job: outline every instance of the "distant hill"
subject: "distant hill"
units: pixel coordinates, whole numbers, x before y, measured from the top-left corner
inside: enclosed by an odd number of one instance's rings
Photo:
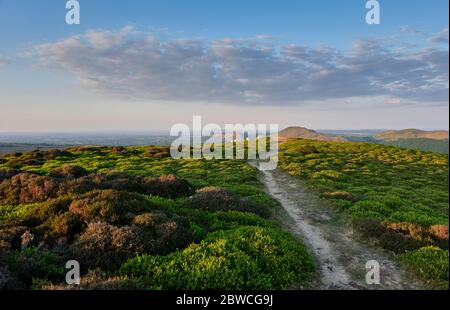
[[[381,144],[390,145],[404,148],[413,149],[424,151],[436,152],[438,153],[449,154],[449,139],[443,140],[430,139],[420,138],[417,139],[401,139],[393,141],[380,141]]]
[[[400,130],[386,131],[379,134],[375,135],[375,139],[387,141],[394,141],[402,139],[422,139],[445,140],[449,139],[449,131],[426,131],[415,129],[406,129],[404,130]]]
[[[442,153],[449,154],[449,132],[444,130],[438,131],[427,131],[415,129],[407,129],[403,130],[396,130],[386,131],[378,134],[373,137],[377,143],[405,148]]]
[[[345,137],[326,134],[322,134],[312,130],[302,127],[288,127],[288,128],[281,130],[278,135],[279,137],[279,141],[285,141],[292,138],[301,138],[311,140],[325,141],[344,142],[349,141]]]
[[[19,153],[35,150],[62,149],[68,147],[68,145],[40,144],[17,143],[4,143],[0,142],[0,156],[4,155],[8,153],[14,153],[21,152]]]

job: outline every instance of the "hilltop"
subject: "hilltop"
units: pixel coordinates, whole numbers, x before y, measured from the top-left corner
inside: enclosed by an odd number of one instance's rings
[[[374,136],[377,140],[394,141],[404,139],[423,139],[444,140],[449,139],[449,132],[444,130],[438,131],[427,131],[415,129],[406,129],[402,130],[396,130],[386,131],[381,133]]]
[[[436,131],[427,131],[415,129],[405,129],[403,130],[395,130],[387,131],[377,134],[372,138],[376,139],[375,143],[379,143],[389,145],[405,148],[448,154],[449,146],[449,132],[444,130]]]
[[[289,127],[284,129],[279,132],[279,141],[285,141],[292,138],[301,138],[311,140],[324,141],[345,142],[349,141],[344,137],[319,133],[313,130],[308,129],[304,127]]]

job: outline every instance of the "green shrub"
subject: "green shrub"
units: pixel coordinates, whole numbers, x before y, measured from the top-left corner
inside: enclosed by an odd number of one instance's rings
[[[431,233],[429,230],[417,225],[409,223],[390,223],[372,219],[359,219],[353,221],[354,228],[368,238],[375,239],[380,246],[397,254],[401,254],[424,247],[433,245],[437,245],[441,244],[431,237]]]
[[[77,234],[81,233],[85,225],[82,221],[80,216],[70,212],[66,212],[55,217],[51,222],[51,228],[53,232],[59,236],[70,240],[74,239]]]
[[[400,259],[403,262],[413,270],[418,275],[431,283],[431,284],[443,289],[448,289],[449,283],[449,252],[436,247],[425,247],[415,251],[402,255]]]
[[[8,252],[12,250],[15,250],[20,249],[22,240],[21,241],[21,236],[27,231],[27,227],[23,226],[14,226],[16,227],[12,227],[4,228],[0,229],[0,254]]]
[[[146,213],[138,215],[133,218],[133,223],[142,229],[140,234],[143,241],[146,253],[153,254],[167,254],[177,249],[186,247],[189,244],[194,240],[194,232],[191,230],[189,222],[186,218],[164,212],[156,211],[158,212]]]
[[[156,178],[145,178],[143,181],[145,185],[145,189],[144,193],[152,195],[165,197],[170,198],[175,198],[189,195],[192,191],[191,185],[185,180],[178,178],[172,174],[167,175],[162,175]]]
[[[69,252],[72,257],[76,258],[80,263],[89,268],[94,268],[98,267],[108,270],[114,270],[127,259],[139,255],[144,254],[165,255],[180,248],[184,248],[194,240],[193,232],[189,228],[186,220],[177,216],[170,216],[162,212],[157,211],[152,213],[145,213],[134,217],[132,221],[134,225],[128,225],[120,227],[101,222],[89,223],[86,229],[74,242],[70,247]]]
[[[144,197],[139,194],[112,190],[97,190],[76,197],[71,203],[69,207],[69,211],[80,216],[87,221],[106,221],[112,223],[124,223],[129,221],[132,215],[155,209],[155,206]]]
[[[25,252],[35,245],[62,260],[76,259],[80,262],[83,275],[80,289],[134,289],[170,287],[207,287],[231,288],[235,287],[290,288],[290,283],[306,281],[313,272],[311,259],[301,246],[287,234],[275,229],[275,224],[261,217],[269,216],[269,208],[279,205],[266,194],[255,169],[242,160],[173,160],[168,157],[168,149],[163,147],[74,147],[64,152],[53,151],[49,153],[38,151],[25,154],[11,154],[0,161],[0,251],[3,258],[9,257],[10,266],[0,261],[1,286],[5,283],[7,288],[74,289],[64,284],[63,277],[32,270],[23,280],[18,267]],[[191,271],[185,272],[187,267],[180,265],[174,276],[180,281],[165,282],[161,273],[160,283],[150,285],[135,277],[118,274],[118,268],[126,261],[132,261],[137,255],[158,261],[159,267],[170,271],[172,261],[189,264]],[[203,196],[202,205],[189,204],[196,188],[219,187],[219,192],[212,193],[213,205]],[[20,256],[21,236],[27,232],[35,237]],[[209,259],[213,265],[216,258],[220,264],[216,268],[208,269]],[[244,230],[242,226],[253,226]],[[54,267],[63,266],[55,262]],[[51,266],[41,269],[52,270]],[[191,274],[194,282],[189,282]]]
[[[88,175],[87,171],[83,168],[78,166],[64,166],[50,171],[49,176],[45,176],[29,172],[24,172],[16,174],[8,170],[2,170],[0,180],[4,179],[0,184],[0,201],[9,204],[32,203],[39,202],[69,194],[80,194],[95,190],[104,190],[108,189],[133,192],[170,198],[174,198],[187,196],[192,193],[192,187],[190,183],[173,175],[162,175],[158,177],[147,177],[135,176],[123,173],[115,172]]]
[[[196,208],[212,211],[232,211],[230,210],[245,212],[251,212],[268,218],[269,213],[268,209],[264,206],[256,204],[248,199],[243,199],[236,195],[224,189],[216,187],[206,187],[198,190],[187,202],[187,207]]]
[[[43,203],[35,204],[25,212],[25,213],[22,217],[22,222],[28,226],[35,226],[40,224],[48,220],[52,220],[59,215],[68,211],[72,198],[67,196],[54,199],[51,199]]]
[[[280,145],[279,166],[290,174],[307,180],[310,187],[325,199],[349,215],[355,222],[355,228],[378,243],[382,247],[399,254],[416,250],[430,245],[437,246],[444,250],[448,249],[449,192],[448,187],[448,156],[436,153],[416,151],[367,143],[342,143],[314,141],[299,139],[293,139]],[[424,261],[432,257],[424,256]],[[311,148],[315,152],[307,152]]]
[[[182,251],[174,253],[164,257],[158,256],[142,256],[130,260],[122,266],[120,274],[141,280],[147,288],[160,289],[276,289],[287,288],[296,282],[302,282],[308,280],[314,272],[314,264],[304,248],[300,245],[287,233],[275,229],[252,227],[243,227],[232,230],[217,232],[209,235],[206,239],[199,244],[194,244]]]
[[[0,257],[0,264],[5,264],[16,279],[24,288],[28,288],[32,285],[33,278],[38,278],[53,281],[63,281],[65,272],[64,263],[60,256],[50,251],[45,250],[41,250],[37,248],[30,247],[22,250],[15,250],[7,254]]]
[[[44,201],[51,198],[57,198],[59,191],[59,185],[57,181],[49,177],[28,173],[21,173],[16,175],[15,175],[10,179],[5,180],[0,183],[0,201],[3,200],[3,202],[8,204],[29,203]]]
[[[119,227],[104,223],[99,222],[97,223],[90,223],[87,228],[83,233],[71,246],[69,250],[69,256],[73,259],[78,260],[85,270],[100,267],[106,270],[112,270],[118,266],[127,259],[137,255],[145,253],[143,240],[141,240],[138,229],[130,226]]]
[[[169,212],[174,213],[189,219],[190,223],[199,227],[206,233],[213,232],[219,230],[226,230],[239,227],[240,226],[250,226],[271,227],[275,225],[273,223],[255,214],[246,212],[234,211],[218,211],[212,212],[204,210],[181,207],[173,207],[168,209]]]
[[[77,166],[65,166],[58,168],[50,172],[50,176],[58,178],[78,178],[89,175],[88,174],[88,173],[84,168]]]
[[[151,147],[147,149],[146,150],[143,156],[147,158],[166,158],[170,157],[170,148],[168,147]]]
[[[390,209],[383,203],[379,201],[371,200],[362,200],[352,205],[348,211],[356,218],[368,218],[366,217],[374,218],[383,219],[383,215],[390,212]]]

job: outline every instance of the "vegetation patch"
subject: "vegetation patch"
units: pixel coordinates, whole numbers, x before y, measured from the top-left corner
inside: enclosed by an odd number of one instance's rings
[[[272,289],[303,285],[309,280],[314,270],[312,260],[301,245],[269,219],[271,208],[278,206],[265,192],[258,180],[256,169],[240,160],[174,160],[168,157],[168,147],[105,147],[87,146],[71,148],[63,151],[38,151],[4,156],[0,162],[0,289],[155,289],[172,287],[183,288],[259,288]],[[80,287],[65,285],[65,261],[73,259],[80,262],[82,275]],[[144,264],[133,262],[141,260],[149,261]],[[162,270],[156,275],[152,275],[154,270]],[[152,277],[158,281],[150,284]]]
[[[142,256],[129,260],[121,269],[122,275],[138,278],[144,283],[147,288],[158,289],[279,289],[288,288],[295,282],[302,282],[309,279],[314,271],[314,265],[303,246],[299,245],[289,234],[268,228],[243,227],[232,230],[222,231],[211,234],[199,244],[194,244],[182,251],[166,256]]]
[[[437,247],[430,246],[428,247],[424,247],[401,256],[399,259],[412,269],[413,272],[417,274],[429,283],[433,287],[449,290],[449,254],[448,250],[443,250]]]
[[[355,228],[365,236],[375,240],[380,245],[396,254],[409,258],[401,261],[408,261],[411,269],[418,273],[425,274],[439,282],[444,278],[411,262],[416,259],[424,264],[435,265],[433,255],[443,256],[448,247],[449,200],[448,191],[448,156],[441,154],[366,143],[341,143],[313,141],[298,139],[294,139],[282,144],[279,159],[279,166],[290,174],[304,179],[324,199],[330,202],[353,219]],[[448,275],[448,261],[439,260],[440,270],[446,266]],[[434,252],[428,249],[441,249]],[[424,248],[429,250],[419,250]]]
[[[262,216],[267,217],[269,216],[269,210],[265,206],[256,204],[248,199],[243,199],[232,193],[224,189],[217,187],[205,187],[198,190],[188,201],[187,206],[193,208],[197,208],[210,211],[228,211],[230,210],[255,213]]]

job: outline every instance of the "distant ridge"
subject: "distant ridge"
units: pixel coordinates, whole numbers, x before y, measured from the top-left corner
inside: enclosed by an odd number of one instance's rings
[[[449,140],[449,132],[441,130],[442,131],[426,131],[415,129],[405,129],[403,130],[396,130],[386,131],[381,133],[374,136],[375,139],[387,141],[394,141],[404,139],[422,139],[445,140]]]
[[[344,137],[319,133],[313,130],[308,129],[304,127],[288,127],[288,128],[281,130],[278,135],[279,137],[279,141],[285,141],[292,138],[301,138],[305,139],[323,141],[345,142],[349,141]]]

